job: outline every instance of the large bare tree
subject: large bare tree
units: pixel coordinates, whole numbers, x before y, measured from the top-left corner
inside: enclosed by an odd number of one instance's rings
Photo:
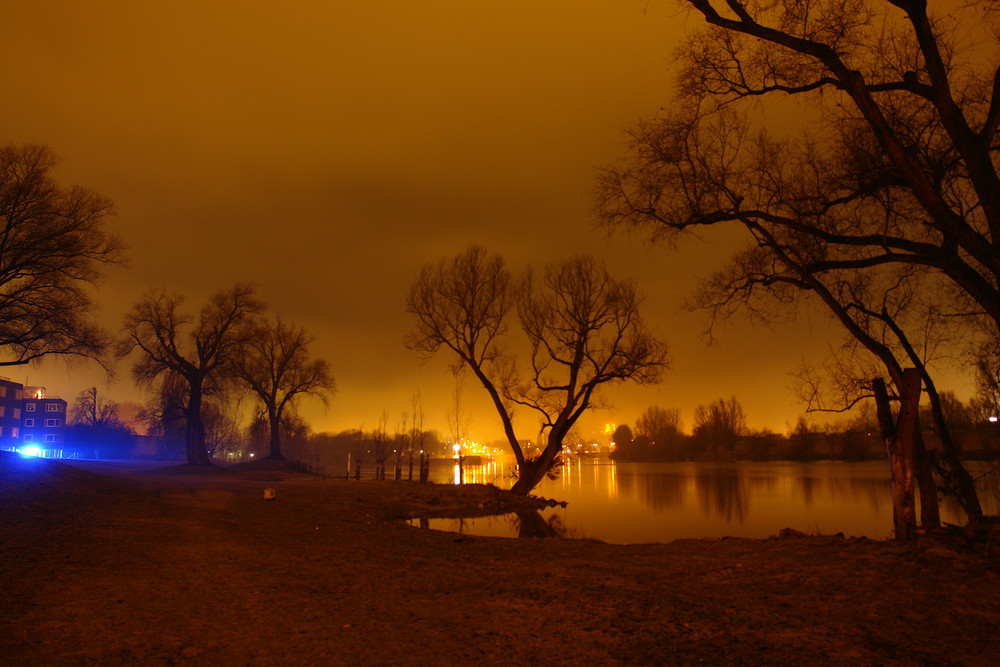
[[[148,386],[173,376],[182,380],[187,391],[183,411],[186,424],[185,436],[188,463],[200,465],[211,464],[206,445],[202,406],[205,391],[223,379],[237,355],[242,354],[251,335],[250,318],[263,310],[264,306],[255,296],[253,285],[238,284],[233,287],[215,294],[200,311],[197,318],[182,312],[183,297],[157,288],[148,292],[126,314],[117,350],[118,356],[124,358],[135,352],[138,356],[132,367],[133,378],[138,384]]]
[[[93,290],[102,280],[105,267],[124,262],[121,240],[105,227],[114,211],[110,200],[82,187],[61,187],[51,175],[57,161],[49,147],[35,145],[0,147],[0,349],[0,366],[25,364],[48,355],[66,355],[91,358],[104,364],[104,354],[112,338],[94,320]]]
[[[308,349],[314,338],[301,327],[284,322],[280,317],[256,319],[247,337],[244,352],[233,359],[233,368],[236,374],[259,399],[265,411],[269,428],[269,459],[282,459],[280,433],[283,414],[303,396],[312,396],[327,404],[329,395],[335,390],[335,381],[325,360],[311,358]]]
[[[753,248],[734,257],[727,271],[732,301],[747,306],[749,290],[763,290],[783,301],[799,288],[817,296],[837,318],[884,366],[901,397],[905,383],[900,359],[917,366],[925,385],[933,387],[926,367],[920,367],[907,343],[916,337],[878,307],[878,287],[903,278],[908,286],[945,283],[923,298],[939,300],[939,312],[964,319],[987,339],[995,339],[1000,318],[1000,259],[996,235],[1000,228],[1000,183],[994,162],[1000,111],[1000,76],[994,3],[972,1],[935,18],[922,0],[842,0],[824,3],[692,0],[682,3],[704,17],[709,27],[690,38],[679,51],[681,73],[676,102],[670,111],[635,128],[629,161],[603,173],[598,190],[598,212],[605,224],[643,226],[669,241],[692,228],[734,223],[746,229]],[[877,320],[892,330],[900,356],[871,334],[867,323]],[[883,435],[889,445],[899,440],[896,429]],[[902,433],[920,434],[908,425]],[[938,281],[921,281],[925,273]]]
[[[469,368],[490,396],[518,465],[518,480],[511,490],[527,495],[557,463],[566,437],[584,412],[598,401],[597,392],[602,386],[619,381],[657,382],[667,364],[666,346],[649,332],[639,314],[639,300],[631,283],[614,280],[602,265],[589,257],[578,257],[547,266],[538,280],[530,273],[516,286],[501,257],[473,245],[454,258],[425,266],[409,292],[405,307],[418,321],[406,340],[409,346],[429,357],[444,347],[457,357],[457,365]],[[538,458],[528,461],[515,434],[512,411],[519,406],[538,416],[547,441]],[[530,351],[522,374],[515,359],[505,348],[508,321],[515,310]]]
[[[682,3],[703,16],[709,27],[688,40],[680,52],[680,92],[672,111],[639,127],[634,148],[643,165],[609,172],[602,182],[600,209],[607,222],[656,222],[664,232],[731,221],[745,225],[753,233],[797,237],[799,246],[823,246],[823,256],[810,263],[810,270],[852,269],[862,271],[885,264],[913,264],[947,277],[968,302],[996,324],[1000,322],[1000,183],[995,162],[1000,110],[1000,62],[995,31],[998,15],[995,3],[968,1],[933,17],[925,0],[839,0],[823,3],[722,0],[691,0]],[[778,123],[807,130],[799,136],[774,132]],[[766,119],[781,114],[779,123]]]

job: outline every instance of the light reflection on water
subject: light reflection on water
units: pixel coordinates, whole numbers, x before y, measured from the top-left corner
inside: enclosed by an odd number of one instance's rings
[[[611,543],[667,542],[675,539],[731,536],[761,538],[777,534],[784,527],[812,534],[836,534],[884,539],[892,536],[891,486],[887,464],[880,462],[845,463],[841,462],[618,463],[602,459],[580,459],[566,464],[556,480],[545,479],[534,491],[534,495],[567,502],[567,507],[543,510],[542,518],[570,537],[592,537]],[[525,528],[515,515],[474,519],[434,519],[422,522],[425,527],[473,535],[516,536]],[[465,483],[490,483],[506,488],[513,482],[511,465],[499,461],[464,468]],[[456,466],[437,465],[431,467],[431,481],[454,482],[457,478]],[[955,505],[942,505],[942,521],[963,524],[965,517]],[[983,495],[986,513],[997,513],[996,498]]]

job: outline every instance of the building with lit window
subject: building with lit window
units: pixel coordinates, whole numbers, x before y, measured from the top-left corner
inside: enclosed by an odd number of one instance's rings
[[[61,458],[64,445],[67,410],[67,402],[61,398],[46,396],[44,387],[25,387],[21,384],[0,376],[0,449],[17,451],[32,450],[35,454],[48,457]]]
[[[20,435],[22,444],[31,444],[42,449],[61,449],[65,441],[65,432],[67,405],[66,401],[57,397],[46,397],[44,387],[26,387],[23,391],[23,406],[21,412],[21,422]]]

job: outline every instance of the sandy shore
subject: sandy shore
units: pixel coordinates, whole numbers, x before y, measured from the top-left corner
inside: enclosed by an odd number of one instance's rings
[[[915,545],[826,537],[761,540],[688,540],[659,545],[610,545],[590,540],[478,538],[427,530],[399,522],[402,517],[509,508],[516,501],[492,488],[389,482],[329,480],[271,469],[197,475],[183,468],[125,469],[91,464],[83,467],[4,456],[0,458],[0,659],[6,665],[440,665],[757,664],[995,664],[1000,657],[1000,561],[981,545],[974,551],[954,542],[926,539]],[[275,488],[275,500],[264,500],[264,488]]]

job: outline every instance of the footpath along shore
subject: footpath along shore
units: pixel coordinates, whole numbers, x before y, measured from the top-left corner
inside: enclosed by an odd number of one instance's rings
[[[277,468],[202,472],[184,466],[153,469],[31,460],[0,452],[0,658],[8,665],[344,665],[865,664],[994,665],[1000,652],[1000,562],[997,545],[927,538],[910,545],[845,538],[681,540],[667,544],[611,545],[592,540],[485,538],[420,529],[399,519],[518,509],[519,500],[491,487],[324,479]],[[275,488],[275,500],[264,500],[264,488]]]

